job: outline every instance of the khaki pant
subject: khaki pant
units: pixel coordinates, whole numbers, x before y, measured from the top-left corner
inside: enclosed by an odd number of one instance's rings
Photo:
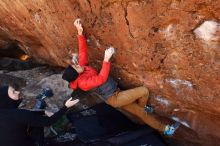
[[[145,87],[138,87],[136,88],[118,92],[111,97],[108,98],[107,103],[112,106],[116,108],[120,108],[128,112],[142,120],[145,123],[153,128],[162,132],[163,132],[165,128],[165,124],[164,124],[158,120],[152,115],[145,112],[144,109],[144,105],[146,105],[148,100],[149,92],[147,88]]]

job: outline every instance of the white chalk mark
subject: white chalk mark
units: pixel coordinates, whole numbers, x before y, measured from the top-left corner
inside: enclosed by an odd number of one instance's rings
[[[34,18],[38,23],[41,23],[41,16],[37,13],[35,13]]]
[[[205,21],[204,23],[200,25],[197,29],[194,30],[194,32],[198,38],[204,39],[203,40],[208,42],[213,40],[217,40],[217,36],[215,36],[216,31],[219,29],[220,29],[220,24],[216,22],[212,21]]]
[[[189,128],[191,128],[187,122],[181,120],[177,117],[171,117],[173,120],[179,122],[183,125]]]
[[[191,82],[186,80],[174,79],[166,79],[166,82],[170,83],[172,87],[177,88],[181,87],[180,86],[180,85],[184,85],[185,86],[189,89],[192,89],[193,86]]]
[[[169,101],[160,96],[156,96],[155,99],[157,101],[164,105],[168,106],[169,105]]]
[[[172,111],[180,111],[180,109],[175,109]]]

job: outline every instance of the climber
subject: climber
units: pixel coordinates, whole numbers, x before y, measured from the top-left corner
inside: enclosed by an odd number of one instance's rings
[[[71,61],[69,61],[69,65],[64,71],[62,78],[69,82],[69,87],[74,90],[72,97],[76,94],[79,89],[83,91],[92,91],[95,93],[108,104],[116,108],[120,108],[132,114],[140,119],[148,125],[157,130],[167,135],[172,135],[176,129],[173,125],[166,125],[159,121],[152,115],[145,112],[144,107],[147,104],[149,93],[148,89],[144,86],[124,91],[120,90],[117,85],[117,82],[112,79],[109,75],[110,67],[110,63],[109,61],[115,51],[113,47],[109,47],[109,48],[105,50],[104,59],[101,70],[98,74],[96,70],[89,66],[87,66],[88,62],[87,46],[85,37],[83,35],[83,28],[80,19],[75,19],[74,24],[78,32],[79,53],[78,57],[74,54]]]
[[[29,133],[29,127],[36,127],[40,128],[46,126],[48,126],[54,123],[60,118],[62,117],[67,110],[69,108],[73,106],[79,101],[78,99],[74,100],[71,98],[66,101],[64,105],[60,110],[50,117],[42,115],[39,115],[38,113],[31,111],[23,109],[18,109],[18,107],[22,99],[20,95],[20,92],[15,90],[15,88],[11,86],[3,86],[1,87],[0,88],[0,130],[1,128],[0,135],[0,146],[35,146],[35,142],[37,141],[34,141]],[[43,133],[40,134],[43,135]],[[39,142],[38,145],[39,146]]]

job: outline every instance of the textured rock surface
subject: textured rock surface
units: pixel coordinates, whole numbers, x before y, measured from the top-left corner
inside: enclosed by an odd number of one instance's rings
[[[63,1],[47,0],[6,0],[0,2],[0,46],[5,46],[9,41],[17,42],[22,49],[29,55],[33,57],[40,62],[61,66],[65,66],[65,60],[70,52],[77,51],[76,32],[73,26],[73,20],[78,17],[82,18],[89,45],[90,63],[98,69],[103,56],[104,47],[111,45],[117,48],[117,53],[113,61],[112,75],[119,81],[122,87],[128,88],[144,84],[151,90],[151,104],[155,106],[158,114],[180,121],[191,129],[197,133],[197,139],[192,139],[189,133],[182,132],[183,137],[189,141],[194,142],[198,145],[218,145],[220,142],[220,74],[220,55],[219,51],[220,47],[220,0],[126,0],[67,0]]]

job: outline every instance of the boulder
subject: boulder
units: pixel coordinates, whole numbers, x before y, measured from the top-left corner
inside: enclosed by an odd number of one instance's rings
[[[52,0],[38,1],[6,0],[0,2],[0,39],[3,45],[10,41],[16,42],[19,46],[29,56],[40,62],[63,67],[67,65],[65,61],[71,53],[77,52],[77,43],[76,30],[73,25],[73,20],[80,17],[82,20],[87,39],[89,50],[89,57],[90,65],[100,70],[105,48],[111,45],[117,48],[117,52],[112,61],[111,75],[118,81],[121,87],[126,89],[142,85],[147,86],[151,92],[151,99],[149,104],[154,106],[158,114],[165,116],[171,119],[181,121],[185,126],[197,133],[197,138],[192,138],[188,132],[182,132],[184,139],[181,143],[192,142],[196,140],[195,145],[218,145],[220,142],[220,116],[219,118],[220,110],[220,55],[219,51],[220,45],[219,31],[220,1],[200,0],[180,1],[182,0],[82,0],[76,0],[56,1]]]

